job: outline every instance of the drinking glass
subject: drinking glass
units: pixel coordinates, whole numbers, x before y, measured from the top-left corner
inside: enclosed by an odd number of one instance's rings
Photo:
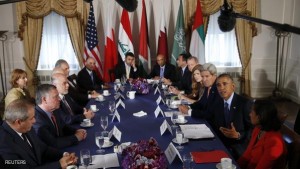
[[[109,115],[113,116],[114,114],[114,112],[116,108],[115,102],[113,101],[109,101],[109,109],[111,113]]]
[[[171,107],[171,99],[167,97],[166,100],[166,104],[168,108],[167,109],[167,110],[171,110],[170,105]]]
[[[173,124],[171,127],[173,128],[177,128],[176,124],[178,117],[178,112],[172,112],[171,120]]]
[[[116,94],[119,89],[119,86],[116,82],[114,85],[114,90]]]
[[[192,163],[193,161],[192,155],[190,154],[184,154],[183,157],[183,169],[193,169]]]
[[[101,127],[102,127],[105,132],[106,130],[106,129],[108,126],[108,116],[101,116],[100,121]]]
[[[176,140],[179,145],[176,147],[178,150],[182,150],[183,148],[184,147],[180,145],[182,144],[184,137],[184,135],[181,129],[179,128],[177,128],[176,131]]]
[[[80,154],[81,164],[87,169],[91,161],[90,151],[87,149],[82,149],[84,150],[80,150]]]
[[[103,149],[101,149],[104,143],[104,138],[102,134],[102,132],[95,132],[95,140],[96,144],[99,148],[99,149],[95,151],[100,154],[101,154],[105,152],[105,150]]]

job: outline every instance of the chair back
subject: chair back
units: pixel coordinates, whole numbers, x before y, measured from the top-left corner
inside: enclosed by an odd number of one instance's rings
[[[300,108],[299,110],[294,124],[294,131],[298,134],[300,135]]]
[[[291,129],[284,124],[283,124],[281,128],[281,132],[284,140],[285,141],[288,153],[287,156],[287,168],[290,169],[296,169],[300,168],[300,136]]]

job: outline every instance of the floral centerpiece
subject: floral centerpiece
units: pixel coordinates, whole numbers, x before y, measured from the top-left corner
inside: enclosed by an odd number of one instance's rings
[[[157,142],[154,138],[150,138],[148,141],[144,140],[139,141],[136,143],[134,143],[124,149],[122,153],[123,159],[122,163],[122,167],[125,169],[166,169],[167,167],[167,162],[166,158],[164,154],[159,147]]]
[[[142,78],[138,78],[133,80],[132,81],[132,90],[135,90],[137,93],[142,94],[148,94],[149,92],[149,86],[147,80]]]

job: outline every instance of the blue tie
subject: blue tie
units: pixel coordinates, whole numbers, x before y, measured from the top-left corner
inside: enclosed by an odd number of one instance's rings
[[[224,104],[224,113],[225,119],[226,127],[230,127],[230,111],[228,106],[230,105],[226,102]]]
[[[162,66],[160,69],[160,78],[163,78],[164,76],[164,68]]]
[[[94,84],[93,73],[92,71],[90,74],[93,85]]]

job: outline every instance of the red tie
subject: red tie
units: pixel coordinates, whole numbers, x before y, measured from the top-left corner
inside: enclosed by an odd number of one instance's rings
[[[59,135],[58,126],[56,120],[56,119],[53,113],[51,113],[51,119],[56,129],[57,135],[58,137]]]

